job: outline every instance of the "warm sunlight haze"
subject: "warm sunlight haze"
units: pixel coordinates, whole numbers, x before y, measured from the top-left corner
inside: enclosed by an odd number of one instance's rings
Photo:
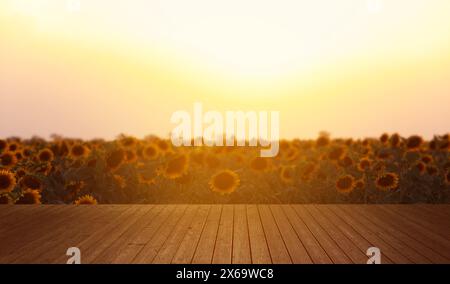
[[[316,137],[319,130],[329,130],[333,136],[351,137],[376,136],[385,131],[409,135],[418,133],[427,137],[448,131],[450,96],[450,0],[432,0],[253,1],[169,0],[164,1],[48,0],[6,0],[0,2],[0,91],[2,103],[0,137],[14,135],[29,137],[35,134],[46,137],[53,133],[74,137],[89,138],[98,137],[113,138],[119,133],[141,136],[151,133],[167,136],[171,128],[170,114],[179,109],[191,111],[194,102],[203,102],[206,108],[218,110],[280,110],[281,137]]]

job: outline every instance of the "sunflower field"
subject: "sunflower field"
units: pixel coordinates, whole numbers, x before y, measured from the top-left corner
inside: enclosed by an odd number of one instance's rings
[[[435,136],[430,142],[419,136],[403,137],[397,134],[383,134],[379,138],[355,139],[333,139],[326,133],[321,133],[316,140],[281,140],[279,154],[273,158],[260,158],[258,147],[173,147],[170,141],[153,136],[142,139],[121,135],[113,141],[95,140],[86,141],[55,136],[49,141],[40,138],[22,139],[15,137],[0,140],[0,204],[74,204],[151,203],[401,203],[450,203],[450,135]]]

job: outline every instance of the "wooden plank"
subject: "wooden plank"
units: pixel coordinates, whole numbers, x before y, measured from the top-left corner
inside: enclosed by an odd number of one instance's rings
[[[46,234],[38,235],[33,239],[32,239],[27,242],[23,242],[23,239],[16,236],[16,243],[17,248],[13,250],[8,253],[3,253],[0,257],[0,262],[15,263],[16,259],[23,255],[29,256],[30,253],[32,253],[32,250],[41,247],[43,243],[39,243],[40,240],[45,240],[49,239],[50,234],[50,240],[54,239],[56,234],[54,230],[53,230],[44,233]],[[8,245],[15,247],[15,245],[8,241]],[[73,216],[64,216],[69,220]],[[77,214],[77,212],[71,212],[71,215]],[[34,232],[29,232],[32,233]]]
[[[382,206],[372,206],[372,210],[376,210],[377,214],[381,215],[383,219],[391,221],[392,225],[401,230],[410,237],[421,243],[443,257],[449,258],[450,254],[450,248],[442,243],[443,239],[440,235],[437,235],[427,230],[413,222],[404,218],[395,212],[388,209],[390,207]]]
[[[297,213],[300,219],[301,218],[319,243],[326,252],[333,262],[339,264],[347,264],[352,262],[345,252],[340,249],[338,245],[327,233],[312,217],[305,209],[304,205],[296,205],[292,207]]]
[[[304,245],[306,250],[314,263],[323,264],[329,264],[333,263],[332,261],[325,251],[302,220],[298,216],[294,210],[290,205],[286,205],[282,207],[291,225],[294,229],[297,235]]]
[[[355,218],[359,220],[367,226],[371,228],[373,232],[377,234],[381,238],[399,251],[406,257],[414,263],[421,264],[431,264],[430,260],[422,255],[408,244],[401,240],[397,235],[398,231],[392,232],[392,230],[387,230],[381,226],[380,226],[370,218],[367,217],[364,213],[366,205],[344,205],[339,208],[346,211],[349,214],[353,214]]]
[[[135,235],[134,235],[129,239],[127,244],[119,250],[116,257],[112,261],[112,263],[117,264],[124,264],[131,263],[136,257],[144,247],[147,243],[148,244],[160,228],[165,225],[167,221],[170,217],[175,211],[176,205],[162,205],[163,207],[162,211],[155,217],[153,221]]]
[[[411,205],[402,204],[400,205],[394,205],[407,212],[404,213],[410,214],[416,216],[421,216],[419,219],[429,221],[430,224],[435,224],[439,229],[443,231],[450,232],[450,217],[443,211],[437,211],[430,208],[429,206],[425,207],[413,204]]]
[[[421,236],[431,240],[439,251],[448,251],[450,248],[450,241],[448,238],[444,237],[440,234],[438,234],[432,230],[428,230],[421,225],[423,224],[418,224],[414,218],[406,217],[397,207],[393,206],[377,206],[379,209],[389,213],[397,217],[397,219],[401,219],[404,224],[412,228],[415,232],[415,234],[421,235]]]
[[[365,251],[371,246],[380,247],[382,255],[382,263],[450,263],[450,240],[447,236],[450,228],[450,219],[446,219],[450,205],[411,205],[114,205],[80,206],[64,205],[0,206],[0,259],[0,263],[65,263],[68,258],[65,254],[67,248],[73,246],[80,247],[82,254],[82,263],[270,263],[342,263],[337,257],[348,258],[347,262],[366,263]]]
[[[165,242],[170,236],[173,230],[183,216],[188,206],[186,205],[177,205],[174,212],[167,221],[164,226],[161,227],[158,231],[152,238],[142,249],[137,256],[133,259],[132,263],[151,263]]]
[[[266,239],[273,264],[291,264],[292,261],[286,247],[277,225],[269,208],[268,205],[258,205],[258,208]]]
[[[249,238],[252,260],[252,264],[268,264],[272,263],[271,257],[269,251],[267,244],[266,239],[261,222],[257,207],[256,205],[247,205],[247,216],[248,222]]]
[[[4,233],[0,242],[0,262],[2,262],[2,258],[6,258],[13,254],[23,246],[29,242],[37,238],[42,235],[46,234],[54,228],[60,226],[71,214],[68,208],[69,207],[59,206],[60,207],[52,206],[48,208],[42,208],[42,214],[37,214],[41,212],[36,212],[35,216],[39,216],[43,218],[36,217],[30,218],[32,220],[23,223],[23,226],[16,228],[10,232]]]
[[[350,240],[338,229],[336,225],[332,223],[322,215],[322,214],[317,208],[312,205],[305,205],[304,207],[309,213],[312,217],[328,234],[335,242],[354,264],[365,264],[367,261],[367,256]]]
[[[215,247],[212,262],[214,264],[231,264],[232,256],[233,235],[234,209],[233,205],[223,205],[223,207],[217,235]]]
[[[433,212],[437,212],[443,215],[449,216],[450,218],[450,204],[416,204],[423,207],[428,208]]]
[[[172,263],[177,264],[187,264],[191,263],[203,230],[210,211],[212,207],[209,205],[201,205],[195,217],[194,218],[194,222],[187,232],[185,236],[181,242],[179,247],[173,259],[172,258]]]
[[[23,227],[32,228],[35,224],[40,222],[46,219],[51,219],[51,216],[58,212],[67,209],[63,206],[51,205],[15,205],[19,208],[24,208],[19,210],[25,211],[26,215],[21,217],[19,214],[14,214],[6,219],[7,220],[0,229],[0,240],[7,239],[18,234],[18,232],[22,231]]]
[[[148,224],[152,222],[157,215],[161,212],[165,205],[145,205],[148,211],[144,211],[142,215],[138,218],[134,224],[130,224],[129,228],[124,227],[124,233],[111,243],[109,247],[99,254],[93,261],[93,263],[112,263],[117,257],[120,252],[138,232],[142,231]],[[132,223],[132,220],[129,221]]]
[[[446,238],[450,235],[450,223],[449,219],[444,219],[438,218],[434,215],[430,215],[422,209],[421,211],[415,210],[411,206],[405,205],[390,205],[390,207],[397,211],[401,215],[406,218],[413,221],[418,224],[422,225],[426,229],[431,231]]]
[[[91,236],[100,228],[108,226],[113,222],[127,210],[129,206],[119,205],[102,205],[98,206],[91,206],[81,207],[82,209],[94,212],[98,216],[91,216],[93,217],[86,216],[86,222],[75,218],[73,222],[67,224],[69,228],[66,232],[62,234],[58,238],[60,241],[51,248],[46,251],[45,256],[45,263],[49,262],[57,264],[62,264],[66,263],[68,257],[62,259],[58,257],[65,254],[68,247],[73,247],[80,243]],[[81,261],[84,262],[84,254],[82,253]]]
[[[368,248],[376,246],[365,238],[357,231],[343,220],[337,216],[336,216],[334,212],[330,210],[328,205],[314,205],[323,216],[328,219],[330,223],[334,224],[343,234],[357,246],[364,255],[366,254]],[[393,262],[384,254],[382,259],[383,263],[387,264],[391,264]],[[368,258],[367,256],[366,262]]]
[[[426,204],[413,204],[415,205],[410,205],[412,206],[417,210],[420,212],[421,211],[420,209],[424,210],[431,214],[433,214],[445,220],[450,220],[450,211],[447,211],[447,209],[448,205],[444,205]]]
[[[123,233],[123,231],[130,222],[134,222],[134,218],[139,215],[143,211],[147,209],[141,205],[124,205],[125,209],[117,218],[113,219],[111,215],[109,218],[109,222],[104,226],[95,230],[91,231],[89,235],[78,243],[74,243],[74,247],[80,248],[83,258],[83,263],[88,264],[93,262],[95,258],[104,250],[119,236]],[[64,263],[67,258],[66,256],[56,258],[55,263]]]
[[[375,208],[372,206],[364,206],[364,210],[359,206],[355,206],[357,212],[365,216],[380,227],[394,235],[400,240],[415,250],[421,255],[427,258],[428,261],[426,263],[432,262],[437,263],[444,263],[448,260],[443,257],[436,252],[431,249],[420,242],[409,236],[414,234],[414,231],[407,231],[407,233],[403,232],[404,228],[401,222],[396,222],[396,224],[393,224],[389,221],[392,219],[382,217],[385,215],[380,214],[380,210],[372,210]]]
[[[195,216],[199,208],[199,205],[188,205],[188,206],[184,215],[177,224],[158,252],[154,259],[153,259],[152,263],[157,264],[170,264],[173,258],[179,247],[181,242],[189,229],[190,226],[193,222]]]
[[[105,207],[91,206],[87,207],[73,206],[69,212],[67,218],[61,226],[55,227],[55,229],[46,233],[21,247],[19,252],[15,253],[15,257],[12,263],[50,263],[58,256],[65,255],[67,249],[73,246],[71,241],[83,228],[92,223],[96,223],[100,219],[106,215],[101,213],[106,209]],[[107,215],[115,213],[111,210],[107,210]]]
[[[234,218],[233,241],[233,247],[232,264],[248,264],[252,263],[251,256],[249,237],[246,205],[234,205]]]
[[[74,243],[73,246],[79,248],[82,254],[83,263],[88,264],[92,261],[94,256],[96,256],[99,252],[99,245],[103,250],[105,246],[104,242],[105,243],[110,244],[111,240],[110,235],[112,233],[123,223],[130,219],[140,208],[139,206],[126,206],[124,211],[116,218],[113,220],[111,214],[108,218],[108,223],[104,226],[91,231],[89,235],[81,240],[79,243]],[[64,263],[67,259],[66,255],[62,255],[55,260],[56,263]]]
[[[306,250],[303,244],[299,238],[290,224],[280,205],[270,205],[271,212],[278,227],[292,261],[292,263],[297,264],[311,264],[313,263]]]
[[[365,226],[365,223],[361,223],[361,221],[354,218],[354,214],[348,214],[344,211],[340,209],[340,205],[329,205],[330,210],[331,210],[339,217],[351,226],[363,236],[376,247],[380,248],[383,256],[385,255],[391,260],[395,263],[404,264],[413,263],[399,251],[386,242],[378,235],[376,229],[375,231],[369,227]],[[383,257],[382,258],[382,264],[383,262]]]
[[[152,207],[147,206],[143,205],[133,205],[129,207],[135,209],[133,213],[125,219],[117,220],[112,220],[110,230],[96,236],[98,238],[93,238],[88,242],[80,244],[80,250],[84,251],[83,263],[89,264],[92,263],[105,263],[101,260],[96,260],[104,251],[108,250],[112,243],[122,236],[127,230],[137,222],[141,217],[146,215]]]
[[[211,264],[214,252],[215,245],[222,211],[222,205],[212,205],[211,209],[206,222],[205,226],[203,230],[196,250],[193,258],[191,263],[198,264]]]
[[[29,216],[34,213],[33,212],[35,209],[41,207],[38,205],[25,206],[11,205],[0,205],[0,229],[3,228],[6,224],[11,222],[11,217],[14,216],[21,215],[25,216]]]

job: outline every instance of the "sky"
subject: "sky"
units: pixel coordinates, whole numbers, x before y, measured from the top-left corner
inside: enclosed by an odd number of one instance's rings
[[[216,0],[116,0],[2,0],[0,6],[0,137],[16,136],[27,137],[34,135],[46,137],[54,133],[69,137],[110,139],[121,133],[142,137],[148,134],[167,136],[175,126],[170,121],[171,114],[179,110],[193,111],[194,102],[202,102],[205,110],[232,111],[279,111],[281,137],[315,138],[320,131],[327,131],[335,137],[355,137],[378,136],[384,132],[397,132],[403,135],[419,134],[428,137],[450,131],[450,0],[318,0],[312,1]]]

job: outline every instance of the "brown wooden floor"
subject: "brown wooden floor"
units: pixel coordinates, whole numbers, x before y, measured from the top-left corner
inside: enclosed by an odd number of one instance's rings
[[[278,263],[367,263],[366,250],[373,245],[381,249],[382,263],[450,263],[450,205],[118,205],[76,206],[54,205],[24,206],[2,205],[0,209],[0,263],[65,263],[68,258],[65,254],[68,247],[81,248],[81,263]]]

